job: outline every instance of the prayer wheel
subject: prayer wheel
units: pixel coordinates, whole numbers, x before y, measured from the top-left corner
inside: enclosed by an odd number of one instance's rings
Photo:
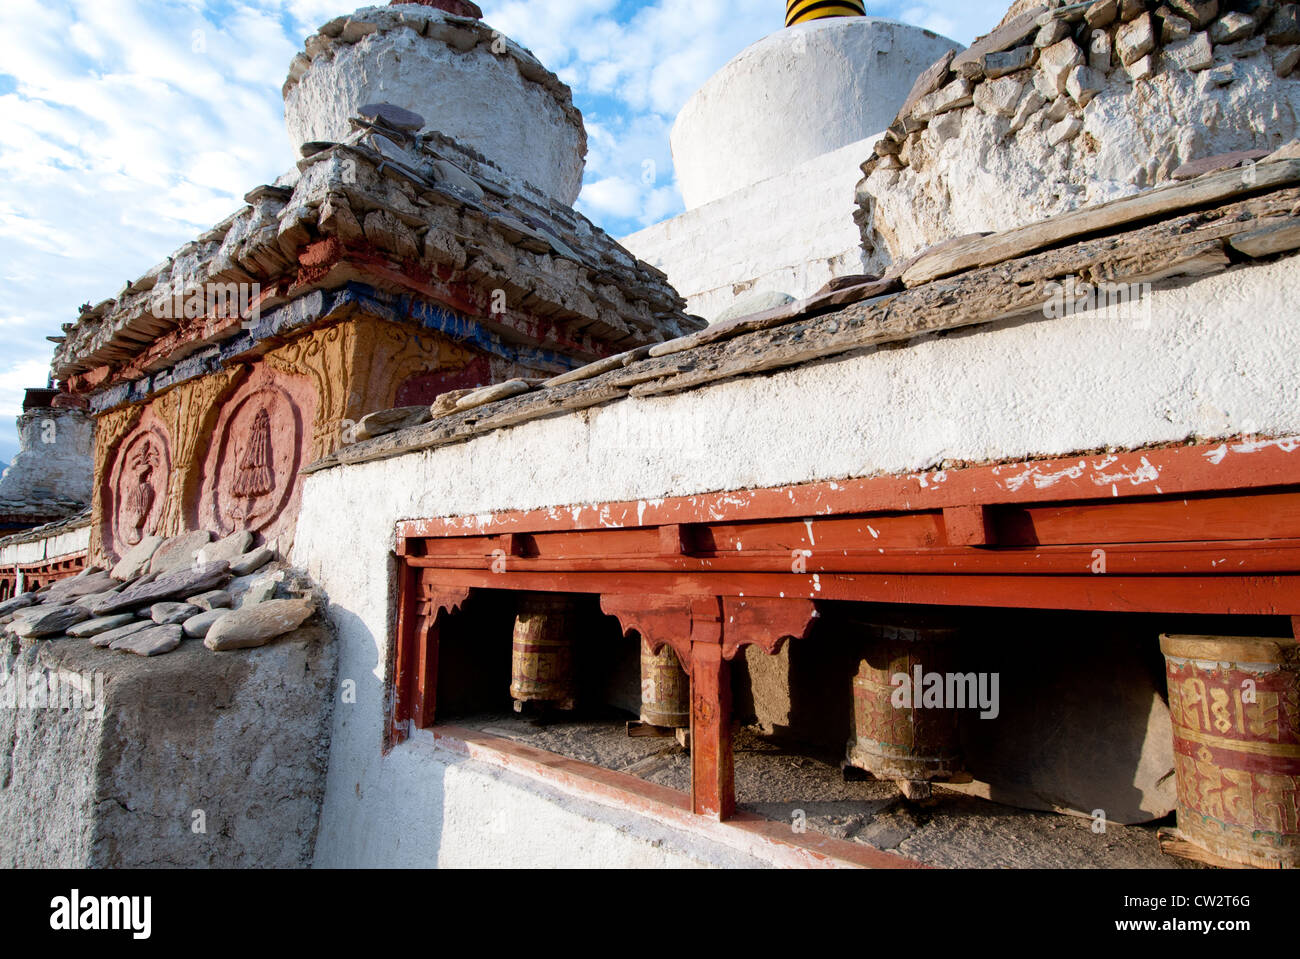
[[[944,677],[952,674],[950,667],[955,629],[876,623],[859,623],[868,634],[857,673],[853,679],[853,734],[848,746],[846,763],[882,779],[894,780],[910,798],[925,798],[930,781],[948,779],[961,771],[958,712],[944,697],[927,696],[934,686],[934,676]]]
[[[512,652],[512,671],[510,691],[516,713],[522,711],[525,703],[544,704],[567,710],[574,707],[573,633],[575,610],[572,601],[563,594],[525,594],[520,600],[513,631]]]
[[[785,21],[786,27],[819,19],[837,17],[865,16],[865,7],[862,0],[787,0],[787,9]]]
[[[690,727],[689,680],[680,664],[676,652],[667,644],[663,645],[658,653],[652,653],[648,644],[643,640],[641,646],[641,698],[640,721],[653,726],[681,728]]]
[[[1300,646],[1293,638],[1274,638],[1161,635],[1160,643],[1165,659],[1169,706],[1173,727],[1178,831],[1184,841],[1232,863],[1271,868],[1294,868],[1300,864],[1300,670]]]

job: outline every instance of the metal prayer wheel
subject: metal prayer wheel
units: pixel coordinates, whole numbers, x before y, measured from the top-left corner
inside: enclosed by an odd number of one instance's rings
[[[640,721],[653,726],[682,728],[690,726],[689,679],[681,666],[676,653],[671,646],[665,643],[657,653],[651,653],[649,644],[643,640],[641,646],[640,664],[641,674],[641,698]]]
[[[930,781],[948,779],[961,771],[958,711],[950,705],[928,703],[924,700],[925,678],[932,674],[949,675],[955,629],[860,623],[869,633],[857,674],[853,678],[853,728],[845,762],[880,779],[895,780],[910,798],[925,798]],[[906,684],[895,681],[899,675],[907,677]]]
[[[1169,706],[1173,727],[1178,830],[1183,840],[1232,863],[1271,868],[1294,868],[1300,865],[1300,698],[1300,645],[1292,638],[1225,637],[1162,635],[1159,642],[1165,658]]]
[[[575,612],[573,602],[564,594],[542,594],[523,595],[519,603],[513,632],[512,649],[512,671],[510,691],[516,713],[528,702],[550,704],[561,709],[573,709],[574,703],[573,635]]]

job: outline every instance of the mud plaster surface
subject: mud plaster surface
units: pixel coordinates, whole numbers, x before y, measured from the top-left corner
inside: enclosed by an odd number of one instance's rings
[[[890,851],[931,866],[969,868],[1201,868],[1196,864],[1162,854],[1156,839],[1156,825],[1131,827],[1107,824],[1104,833],[1093,833],[1091,820],[1012,808],[938,787],[931,803],[915,803],[905,799],[892,783],[875,781],[845,782],[834,756],[811,756],[742,728],[734,738],[736,792],[739,807],[778,821],[793,822],[795,810],[803,810],[809,830]],[[451,722],[689,793],[690,755],[671,738],[628,737],[624,720],[604,717],[538,724],[533,720],[502,713],[453,718]]]

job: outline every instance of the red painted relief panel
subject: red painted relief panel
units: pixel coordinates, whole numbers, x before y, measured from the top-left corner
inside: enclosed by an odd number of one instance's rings
[[[281,374],[259,364],[247,379],[221,402],[203,465],[196,510],[187,510],[199,526],[223,535],[244,528],[270,539],[293,523],[301,487],[298,471],[308,456],[316,403],[315,391],[307,378]]]
[[[137,427],[128,434],[118,446],[106,482],[103,539],[119,556],[146,536],[159,532],[165,512],[172,467],[171,441],[165,427],[150,411],[146,411]]]

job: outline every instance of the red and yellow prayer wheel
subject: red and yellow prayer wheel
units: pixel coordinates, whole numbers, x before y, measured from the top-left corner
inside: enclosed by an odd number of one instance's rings
[[[510,694],[517,712],[522,710],[525,703],[549,704],[561,709],[573,709],[574,703],[573,632],[575,613],[573,602],[563,594],[534,593],[525,595],[520,599],[513,632]]]
[[[1173,726],[1176,777],[1178,829],[1184,840],[1230,862],[1270,868],[1294,868],[1300,864],[1300,691],[1300,645],[1292,638],[1272,638],[1163,635],[1159,641],[1165,658],[1169,705]]]
[[[949,674],[956,629],[876,623],[859,623],[868,634],[857,673],[853,679],[853,731],[845,761],[878,777],[898,782],[907,795],[925,796],[930,781],[948,779],[961,770],[961,763],[957,709],[945,701],[926,702],[926,677]]]
[[[643,640],[641,646],[641,698],[640,721],[653,726],[663,727],[686,728],[690,726],[689,679],[681,666],[677,654],[667,643],[656,653],[651,652],[649,644]]]
[[[865,16],[865,8],[863,0],[787,0],[787,8],[785,22],[786,27],[819,19],[839,17]]]

